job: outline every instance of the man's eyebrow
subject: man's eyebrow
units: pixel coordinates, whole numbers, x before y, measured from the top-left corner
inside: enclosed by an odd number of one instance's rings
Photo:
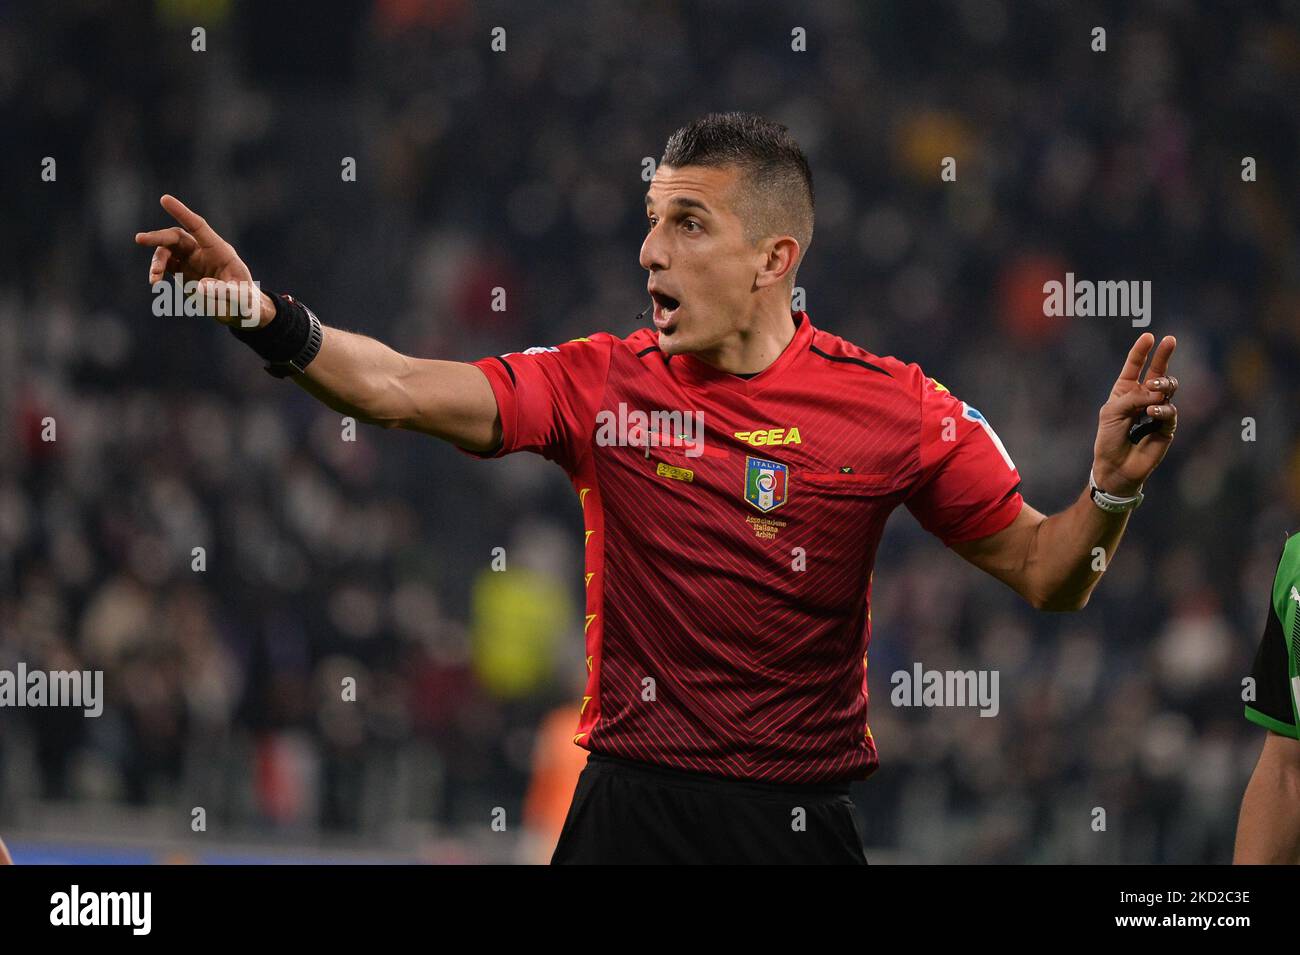
[[[669,204],[678,208],[691,208],[698,209],[707,214],[712,214],[711,210],[702,201],[689,197],[678,196],[673,198]],[[645,203],[647,207],[651,206],[654,202],[651,196],[648,192],[645,197]]]

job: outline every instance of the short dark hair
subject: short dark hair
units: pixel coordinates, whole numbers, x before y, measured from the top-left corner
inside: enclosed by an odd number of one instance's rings
[[[811,241],[814,221],[814,196],[812,174],[806,155],[785,126],[752,113],[723,112],[708,114],[675,131],[668,140],[660,163],[672,166],[738,166],[741,171],[737,209],[745,224],[747,241],[754,242],[766,236],[788,234],[796,238],[800,246],[800,260],[791,272],[792,277]]]

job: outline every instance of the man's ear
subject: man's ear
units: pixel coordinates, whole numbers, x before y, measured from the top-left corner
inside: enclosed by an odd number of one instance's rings
[[[764,258],[755,279],[755,287],[761,288],[784,283],[790,276],[799,260],[800,250],[798,241],[793,236],[784,235],[764,238],[761,242]]]

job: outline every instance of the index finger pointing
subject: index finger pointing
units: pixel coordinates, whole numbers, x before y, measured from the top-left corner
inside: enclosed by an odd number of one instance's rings
[[[217,238],[203,218],[191,210],[177,198],[168,194],[161,197],[160,202],[165,211],[169,214],[202,245],[207,244]]]

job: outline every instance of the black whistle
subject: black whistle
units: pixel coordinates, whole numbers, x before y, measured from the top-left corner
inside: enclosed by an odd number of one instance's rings
[[[1145,437],[1159,430],[1162,422],[1148,414],[1144,413],[1135,419],[1128,432],[1128,439],[1133,444],[1137,444]]]

